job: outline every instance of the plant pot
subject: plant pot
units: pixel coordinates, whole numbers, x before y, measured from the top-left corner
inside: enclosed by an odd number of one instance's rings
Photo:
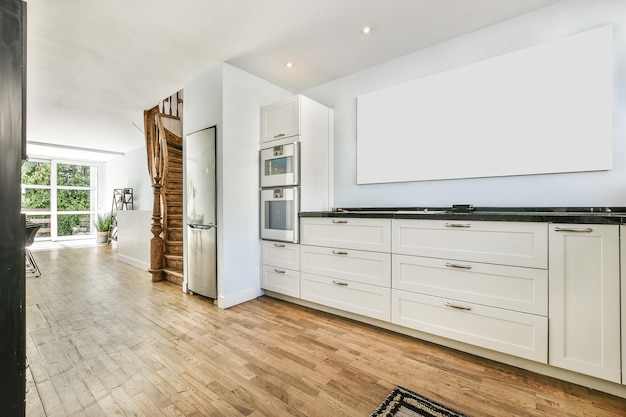
[[[101,244],[105,244],[108,243],[109,232],[108,231],[106,232],[97,232],[97,243]]]

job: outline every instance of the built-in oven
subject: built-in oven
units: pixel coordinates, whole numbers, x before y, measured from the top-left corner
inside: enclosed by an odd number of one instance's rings
[[[299,167],[300,155],[300,142],[295,142],[274,146],[260,150],[260,184],[261,188],[272,187],[291,186],[295,186],[299,185],[300,179],[300,171]]]
[[[261,238],[263,239],[283,241],[295,243],[299,243],[299,221],[298,217],[299,209],[299,187],[274,187],[276,188],[263,189],[260,191],[261,229]]]

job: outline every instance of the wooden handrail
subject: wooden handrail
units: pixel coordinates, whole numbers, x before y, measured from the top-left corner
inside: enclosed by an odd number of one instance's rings
[[[153,281],[159,281],[164,279],[164,261],[165,241],[169,239],[168,232],[168,203],[166,196],[169,166],[168,145],[168,132],[165,128],[163,118],[174,119],[180,119],[182,107],[182,91],[164,100],[158,105],[151,109],[144,112],[144,121],[149,174],[151,179],[154,197],[151,231],[153,235],[151,242],[150,269]],[[176,136],[171,145],[182,150],[182,138]],[[176,103],[175,108],[171,104]]]
[[[163,264],[164,242],[162,236],[163,228],[161,212],[162,202],[162,176],[165,162],[164,160],[159,132],[156,120],[158,116],[159,110],[158,106],[144,112],[144,124],[146,139],[146,144],[148,163],[148,169],[152,184],[153,190],[153,209],[151,230],[152,236],[150,249],[150,266],[149,271],[152,275],[152,281],[160,281],[164,279]]]

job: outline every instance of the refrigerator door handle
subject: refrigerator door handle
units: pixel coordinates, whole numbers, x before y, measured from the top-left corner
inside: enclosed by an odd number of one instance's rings
[[[212,225],[194,224],[188,224],[189,227],[193,229],[206,230],[212,229],[213,228],[217,228],[217,226],[216,225]]]

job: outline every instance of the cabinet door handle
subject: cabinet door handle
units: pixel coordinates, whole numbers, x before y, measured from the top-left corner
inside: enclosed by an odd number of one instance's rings
[[[332,223],[337,224],[346,224],[349,222],[346,220],[332,220]]]
[[[333,280],[332,283],[339,286],[348,286],[348,284],[349,283],[340,281],[334,280]]]
[[[274,269],[274,272],[280,274],[285,274],[286,271],[277,269]]]
[[[471,224],[458,223],[445,223],[445,227],[452,228],[470,228],[471,226]]]
[[[283,137],[286,135],[283,133],[278,134],[274,135],[274,138],[278,138]]]
[[[333,250],[332,253],[338,255],[348,255],[348,252],[346,251],[341,251]]]
[[[275,243],[274,246],[278,248],[283,248],[287,246],[285,244],[281,244]]]
[[[554,230],[556,232],[566,232],[585,233],[589,233],[593,232],[593,228],[567,228],[555,227]]]
[[[472,267],[472,265],[464,265],[462,264],[450,263],[449,262],[445,264],[446,267],[462,269],[471,269]]]
[[[469,306],[460,305],[449,302],[446,302],[445,305],[452,308],[461,310],[470,311],[472,308]]]

